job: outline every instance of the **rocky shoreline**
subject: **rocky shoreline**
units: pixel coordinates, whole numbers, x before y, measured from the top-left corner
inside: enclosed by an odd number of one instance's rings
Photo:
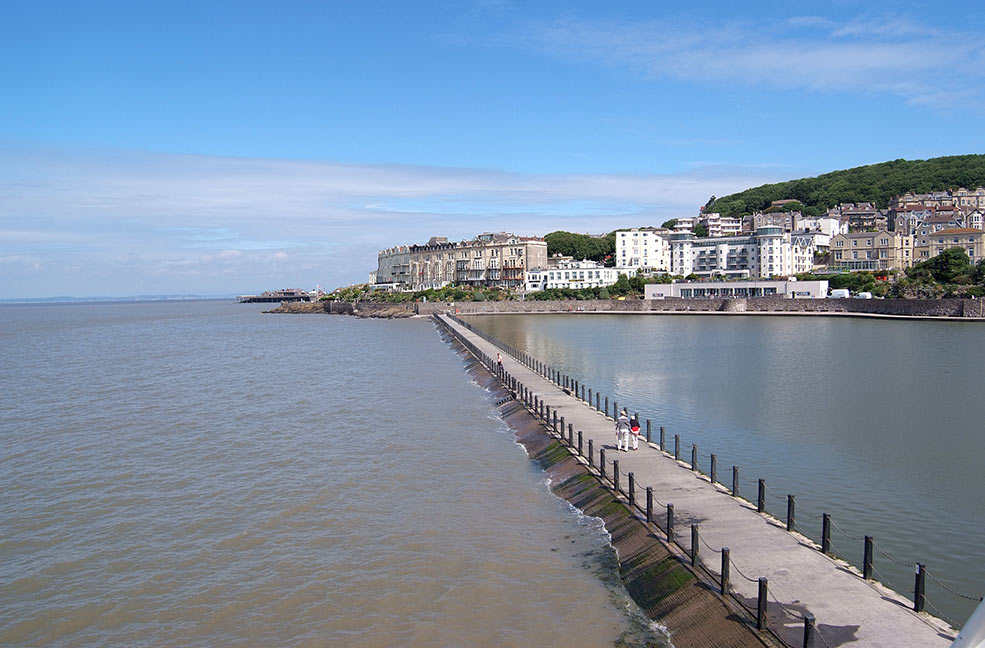
[[[277,314],[344,314],[364,318],[392,319],[413,317],[417,316],[414,309],[400,305],[359,302],[354,303],[342,302],[320,301],[316,302],[298,302],[282,303],[276,308],[262,312]]]

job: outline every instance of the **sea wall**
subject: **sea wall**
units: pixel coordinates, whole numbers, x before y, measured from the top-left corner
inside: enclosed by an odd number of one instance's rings
[[[363,302],[352,303],[335,301],[284,303],[266,313],[319,313],[342,314],[376,318],[397,318],[448,312],[462,314],[531,313],[722,313],[755,314],[825,314],[871,316],[921,317],[967,319],[985,318],[985,300],[957,299],[926,300],[908,299],[792,299],[763,297],[759,298],[715,298],[711,299],[675,298],[656,300],[514,301],[462,302],[413,302],[398,304]]]
[[[826,314],[964,318],[985,318],[985,300],[953,299],[930,300],[880,299],[798,299],[772,298],[716,298],[710,299],[671,298],[660,300],[624,300],[463,302],[457,303],[416,303],[418,313],[422,315],[444,312],[464,314],[592,312],[676,313],[685,312],[695,313]]]
[[[686,555],[666,544],[599,478],[598,474],[568,451],[549,430],[506,390],[501,383],[452,336],[446,333],[444,338],[468,360],[468,372],[480,386],[490,391],[497,400],[500,415],[511,427],[530,458],[541,466],[550,478],[551,490],[586,514],[603,520],[618,558],[619,574],[629,594],[650,619],[656,620],[667,629],[675,648],[717,648],[723,646],[738,648],[762,648],[770,644],[753,626],[753,619],[738,606],[716,593],[714,584],[697,575],[688,563]]]

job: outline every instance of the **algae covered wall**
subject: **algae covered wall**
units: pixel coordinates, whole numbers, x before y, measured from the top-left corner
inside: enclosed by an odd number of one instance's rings
[[[619,574],[629,594],[647,615],[666,627],[675,648],[761,647],[767,644],[751,624],[751,619],[716,593],[713,586],[695,575],[682,552],[670,549],[590,468],[563,445],[476,360],[450,334],[445,338],[468,359],[468,372],[480,386],[492,392],[500,415],[513,428],[517,440],[550,477],[551,489],[557,496],[564,498],[586,514],[603,520],[618,558]]]

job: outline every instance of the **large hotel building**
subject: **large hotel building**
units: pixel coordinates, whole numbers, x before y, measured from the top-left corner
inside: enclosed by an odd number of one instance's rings
[[[471,241],[449,242],[445,237],[433,237],[424,245],[399,246],[382,250],[378,257],[378,268],[371,281],[377,288],[395,291],[414,291],[440,288],[451,283],[476,287],[523,288],[528,268],[547,268],[547,245],[543,238],[518,236],[510,233],[483,233]]]

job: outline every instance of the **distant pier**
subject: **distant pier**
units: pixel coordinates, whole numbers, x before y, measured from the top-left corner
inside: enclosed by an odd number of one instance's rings
[[[258,295],[242,295],[237,298],[238,303],[272,303],[295,302],[310,302],[312,299],[308,292],[298,289],[280,289],[282,290],[266,291]]]

